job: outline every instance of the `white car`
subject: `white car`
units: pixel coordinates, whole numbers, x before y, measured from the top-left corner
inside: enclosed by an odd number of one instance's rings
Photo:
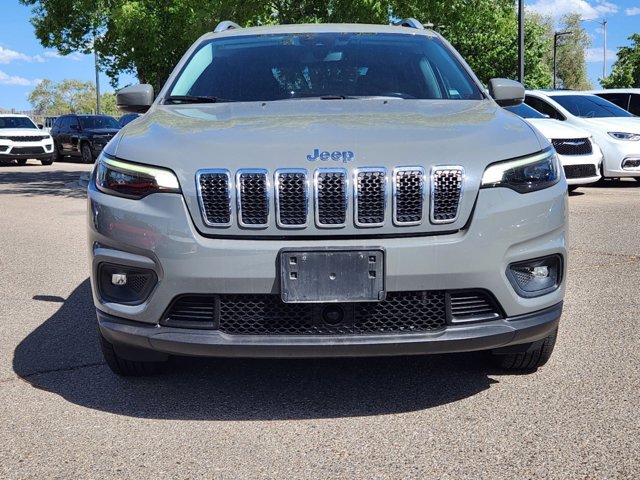
[[[19,164],[25,164],[28,159],[35,159],[40,160],[43,165],[51,165],[53,162],[53,140],[50,134],[42,130],[26,115],[8,114],[0,114],[0,163],[9,163],[15,159]]]
[[[518,106],[506,107],[507,110],[525,119],[545,136],[553,145],[562,164],[570,191],[575,190],[580,185],[595,183],[601,179],[600,173],[603,156],[599,146],[592,141],[589,133],[583,130],[547,117],[526,104],[522,104]]]
[[[588,91],[588,93],[596,95],[609,101],[617,105],[627,111],[637,116],[640,116],[640,88],[624,88],[620,89],[616,89],[596,90]]]
[[[565,122],[570,125],[578,127],[588,132],[601,149],[604,156],[602,166],[602,177],[609,178],[631,177],[640,182],[640,119],[610,102],[597,96],[575,91],[539,91],[534,90],[526,92],[525,103],[549,117]]]

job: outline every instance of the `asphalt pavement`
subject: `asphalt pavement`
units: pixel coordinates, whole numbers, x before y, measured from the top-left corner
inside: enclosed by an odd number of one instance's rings
[[[514,375],[491,369],[481,353],[397,358],[300,360],[172,359],[166,374],[148,378],[120,378],[111,373],[101,357],[88,277],[89,265],[85,233],[86,179],[91,166],[72,162],[43,166],[31,161],[24,167],[0,165],[0,479],[62,478],[303,479],[409,478],[494,479],[639,479],[640,475],[640,182],[612,182],[578,189],[570,198],[570,253],[567,295],[558,342],[550,362],[533,374]]]

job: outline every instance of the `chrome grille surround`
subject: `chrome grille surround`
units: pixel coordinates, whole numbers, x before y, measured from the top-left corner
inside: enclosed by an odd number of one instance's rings
[[[308,226],[309,206],[309,179],[307,169],[279,169],[274,172],[275,197],[276,219],[278,227],[287,229],[298,228],[304,228]],[[302,213],[296,212],[296,207],[301,207]]]
[[[270,183],[267,170],[261,169],[239,169],[236,174],[236,194],[238,213],[238,223],[241,227],[248,228],[265,228],[269,226],[270,214]]]
[[[464,168],[460,166],[435,166],[431,168],[430,181],[430,221],[434,224],[444,224],[453,223],[458,219],[459,209],[461,203],[464,187]]]
[[[354,222],[357,227],[379,227],[385,224],[386,199],[387,195],[387,176],[386,169],[382,167],[367,167],[355,169],[353,175],[354,207]]]
[[[232,222],[231,195],[231,176],[229,171],[225,169],[205,169],[196,172],[196,186],[198,199],[204,223],[208,226],[215,227],[226,227],[231,226]],[[202,183],[216,179],[217,185],[212,186],[216,191],[210,195],[206,190],[206,186]],[[212,220],[212,218],[220,220],[218,221]]]
[[[393,221],[396,226],[410,226],[422,224],[424,220],[426,188],[425,168],[418,166],[409,166],[407,167],[398,167],[393,170],[393,176],[392,180],[393,190]]]
[[[346,226],[348,206],[349,181],[346,169],[320,168],[315,171],[314,176],[314,193],[315,219],[316,225],[320,228],[341,228]]]

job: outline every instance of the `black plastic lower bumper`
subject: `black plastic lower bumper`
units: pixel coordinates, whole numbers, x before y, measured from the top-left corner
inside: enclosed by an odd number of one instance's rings
[[[434,333],[403,334],[297,336],[227,335],[214,330],[202,330],[166,327],[143,324],[122,319],[97,311],[98,322],[102,335],[117,348],[119,346],[185,356],[236,357],[342,357],[408,355],[446,353],[486,350],[534,342],[548,336],[558,325],[564,304],[560,303],[552,307],[522,316],[470,325],[455,325]]]
[[[0,153],[0,161],[6,161],[24,159],[49,160],[53,156],[53,152],[49,153],[34,154],[14,153]]]

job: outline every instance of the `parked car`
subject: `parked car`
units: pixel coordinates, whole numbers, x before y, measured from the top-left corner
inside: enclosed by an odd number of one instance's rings
[[[591,184],[601,179],[600,173],[603,156],[601,150],[592,140],[589,133],[585,131],[554,119],[549,118],[526,104],[516,106],[506,107],[507,110],[525,119],[542,133],[554,146],[564,170],[568,185],[569,191],[575,190],[580,185]]]
[[[42,130],[26,115],[8,114],[0,114],[0,163],[8,163],[15,160],[20,164],[25,164],[28,159],[33,159],[40,160],[43,165],[51,165],[53,161],[53,141],[50,135]]]
[[[536,110],[550,117],[580,128],[590,133],[596,143],[601,149],[603,153],[602,171],[601,175],[605,178],[615,178],[630,177],[640,181],[640,119],[610,102],[595,95],[587,94],[575,91],[541,91],[533,90],[526,92],[525,102]]]
[[[120,127],[123,127],[129,123],[137,118],[138,118],[142,115],[135,113],[128,113],[130,114],[125,114],[120,117],[118,121]]]
[[[567,185],[554,149],[544,136],[525,121],[498,107],[522,103],[525,88],[512,80],[492,79],[487,90],[453,48],[437,33],[408,18],[400,26],[323,24],[241,28],[228,21],[194,42],[155,99],[152,85],[131,86],[117,93],[117,103],[125,112],[148,112],[131,128],[123,128],[101,153],[88,188],[88,242],[92,261],[91,282],[105,360],[114,372],[125,375],[151,374],[171,355],[270,357],[326,357],[419,354],[487,350],[504,369],[532,370],[544,364],[551,355],[562,310],[567,256]]]
[[[80,157],[84,163],[92,163],[106,145],[120,129],[120,125],[113,117],[105,115],[87,115],[67,114],[57,118],[52,128],[51,133],[55,143],[55,155],[57,161],[68,155]]]
[[[617,89],[597,90],[589,91],[588,93],[596,95],[609,101],[637,116],[640,116],[640,88],[631,88],[627,89]]]

